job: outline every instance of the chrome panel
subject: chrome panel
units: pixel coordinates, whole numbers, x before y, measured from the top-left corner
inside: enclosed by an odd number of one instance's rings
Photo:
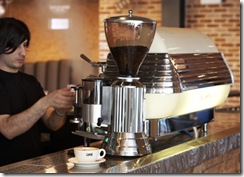
[[[102,147],[107,151],[105,152],[109,155],[126,156],[128,157],[133,156],[141,156],[152,153],[151,145],[149,143],[148,137],[142,132],[137,133],[119,132],[112,132],[110,136],[108,137],[107,142],[104,142]]]
[[[228,67],[222,54],[220,53],[210,53],[208,54],[171,54],[170,57],[173,64],[174,62],[174,66],[179,76],[183,91],[192,89],[212,86],[217,85],[229,84],[233,84],[234,80],[233,79],[232,73]]]
[[[140,68],[138,73],[138,77],[140,77],[140,82],[146,86],[146,93],[179,93],[184,91],[189,90],[217,85],[226,84],[233,84],[234,82],[233,76],[231,71],[225,60],[223,55],[220,53],[184,54],[149,53],[146,57]],[[109,53],[107,60],[107,66],[104,72],[104,77],[107,79],[114,80],[118,74],[117,68],[115,64],[111,55]]]

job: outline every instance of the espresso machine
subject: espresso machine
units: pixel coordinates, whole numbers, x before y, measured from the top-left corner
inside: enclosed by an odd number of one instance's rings
[[[181,130],[201,128],[204,135],[207,136],[207,126],[214,118],[214,108],[224,102],[228,96],[231,85],[235,82],[232,73],[223,55],[209,38],[195,29],[162,27],[156,27],[156,22],[150,19],[141,17],[133,16],[130,10],[128,16],[124,16],[112,17],[104,20],[104,24],[106,37],[110,51],[107,57],[107,61],[98,65],[103,67],[103,73],[97,77],[89,77],[82,80],[82,115],[80,119],[82,129],[79,129],[71,133],[90,139],[102,140],[101,146],[106,149],[107,155],[124,156],[141,156],[151,153],[154,142],[165,136]],[[82,54],[82,58],[87,59]]]

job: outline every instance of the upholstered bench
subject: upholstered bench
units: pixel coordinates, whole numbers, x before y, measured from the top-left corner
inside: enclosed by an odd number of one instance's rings
[[[21,70],[21,71],[35,76],[41,84],[42,85],[44,90],[50,92],[57,89],[62,88],[67,86],[67,84],[76,84],[81,83],[81,80],[86,77],[90,75],[98,75],[98,68],[96,68],[92,67],[89,63],[81,59],[79,60],[56,60],[46,61],[30,62],[26,62]]]

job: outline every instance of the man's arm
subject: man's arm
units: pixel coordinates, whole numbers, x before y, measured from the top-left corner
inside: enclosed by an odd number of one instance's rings
[[[63,126],[65,122],[65,113],[72,109],[74,103],[75,97],[75,92],[70,92],[70,88],[65,88],[63,89],[57,90],[39,99],[36,103],[26,110],[20,113],[13,115],[0,115],[0,131],[6,138],[11,139],[21,134],[22,134],[28,130],[42,117],[42,119],[49,129],[56,130]],[[60,114],[58,115],[54,110],[54,108],[59,110]],[[59,116],[62,114],[64,116]]]

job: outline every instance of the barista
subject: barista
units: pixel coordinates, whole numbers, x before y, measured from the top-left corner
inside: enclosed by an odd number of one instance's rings
[[[42,87],[35,77],[18,71],[23,65],[26,55],[26,49],[28,48],[30,41],[30,32],[27,26],[23,21],[9,17],[0,18],[0,166],[26,159],[35,157],[41,155],[41,146],[40,137],[41,133],[40,126],[43,124],[51,130],[55,131],[61,128],[64,124],[66,120],[66,113],[71,110],[74,104],[75,98],[74,92],[70,92],[71,88],[65,88],[57,90],[45,95]]]

